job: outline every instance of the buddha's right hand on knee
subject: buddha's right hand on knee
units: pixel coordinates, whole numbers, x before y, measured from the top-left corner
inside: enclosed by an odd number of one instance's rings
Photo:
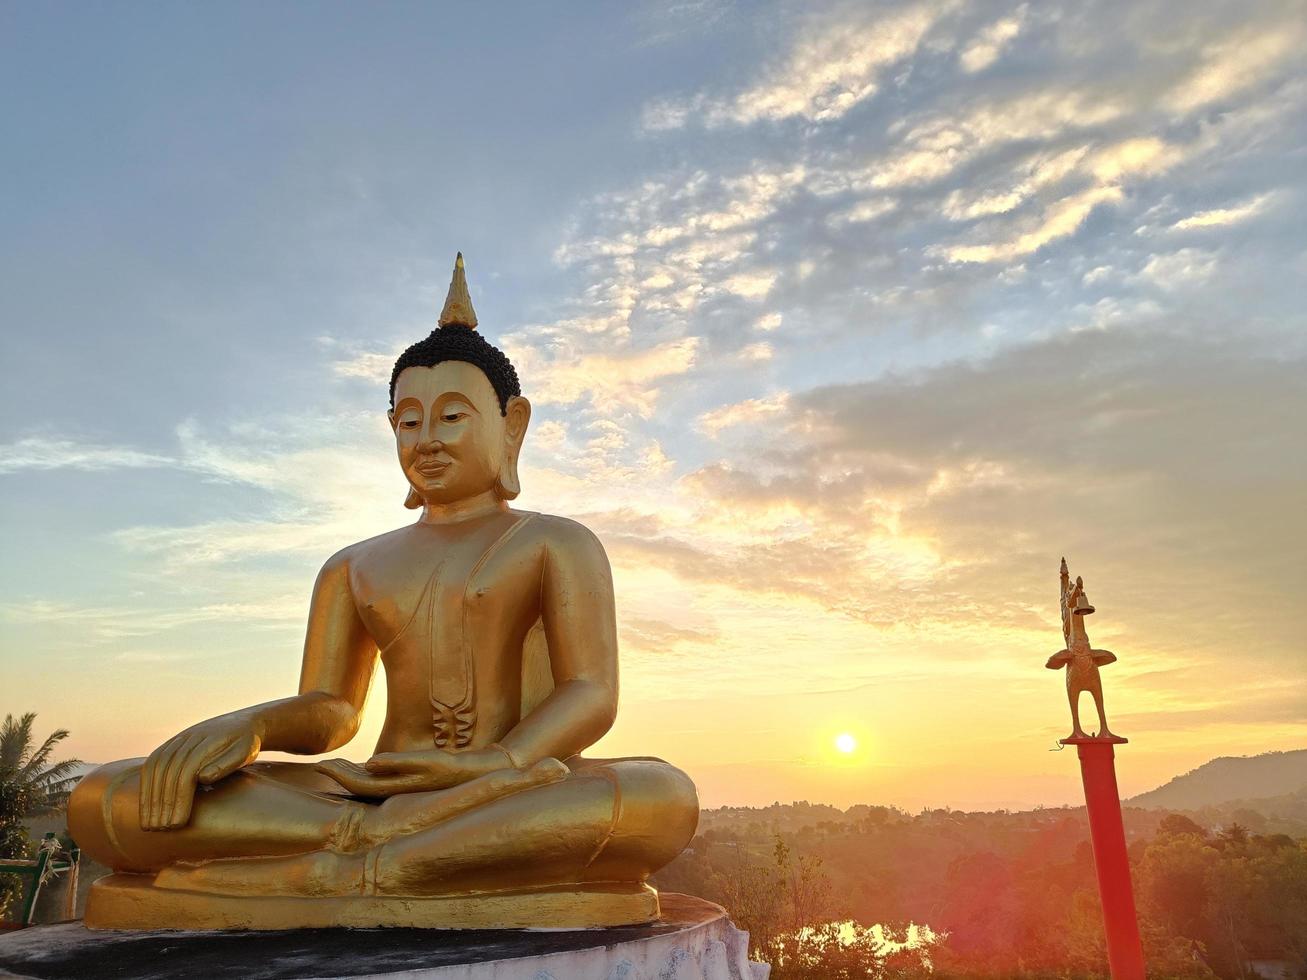
[[[205,721],[185,730],[167,741],[150,755],[141,769],[140,802],[140,824],[143,830],[167,830],[183,827],[189,822],[197,785],[213,783],[255,760],[261,747],[261,741],[250,719],[229,715]]]

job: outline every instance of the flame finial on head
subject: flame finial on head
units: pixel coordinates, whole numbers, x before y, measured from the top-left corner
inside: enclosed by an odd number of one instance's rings
[[[447,297],[438,322],[438,327],[459,326],[475,329],[478,323],[467,286],[463,257],[460,251],[457,256]]]

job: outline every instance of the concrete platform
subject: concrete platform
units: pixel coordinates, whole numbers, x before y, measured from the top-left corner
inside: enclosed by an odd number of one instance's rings
[[[251,980],[306,980],[312,978],[377,977],[434,980],[762,980],[770,969],[747,961],[747,935],[734,927],[722,908],[694,897],[662,893],[662,918],[648,925],[586,930],[455,930],[402,928],[380,929],[306,929],[279,931],[161,932],[90,931],[81,922],[37,927],[0,935],[0,976],[52,980],[67,978],[138,978],[144,980],[247,978]]]

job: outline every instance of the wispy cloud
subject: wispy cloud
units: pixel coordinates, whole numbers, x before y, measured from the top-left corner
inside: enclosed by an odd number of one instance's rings
[[[1009,16],[1000,19],[989,25],[974,39],[966,45],[959,55],[959,61],[964,70],[970,73],[979,72],[993,64],[1009,44],[1020,34],[1028,13],[1028,4],[1023,4]]]
[[[1217,256],[1208,251],[1195,248],[1185,248],[1172,253],[1158,254],[1151,257],[1140,272],[1141,278],[1164,290],[1170,291],[1183,290],[1208,280],[1217,269]]]
[[[1224,227],[1245,221],[1263,212],[1273,195],[1268,193],[1259,195],[1241,204],[1230,207],[1203,210],[1178,221],[1171,226],[1174,230],[1181,231]]]
[[[122,446],[108,446],[79,443],[64,439],[48,439],[37,437],[27,437],[0,447],[0,473],[15,473],[20,471],[69,469],[89,471],[99,471],[124,468],[150,468],[176,465],[176,461],[169,457]]]
[[[818,123],[836,120],[878,92],[884,72],[912,54],[944,13],[957,6],[953,3],[935,2],[874,9],[849,4],[835,12],[816,13],[797,27],[795,43],[777,63],[765,70],[761,79],[733,96],[700,94],[688,99],[659,100],[644,109],[644,127],[656,131],[700,124],[711,127],[781,121],[796,118]]]
[[[1282,12],[1281,17],[1257,18],[1243,29],[1210,41],[1203,46],[1198,64],[1173,87],[1167,98],[1169,108],[1185,113],[1226,101],[1280,74],[1294,56],[1300,54],[1303,42],[1307,35],[1307,24],[1300,4],[1269,5],[1267,11]]]

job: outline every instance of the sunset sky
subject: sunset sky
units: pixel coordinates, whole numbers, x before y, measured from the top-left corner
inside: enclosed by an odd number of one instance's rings
[[[1141,792],[1212,757],[1307,746],[1307,409],[1307,3],[744,3],[692,0],[658,4],[8,4],[0,13],[0,93],[7,136],[0,193],[0,712],[39,711],[38,729],[71,728],[68,751],[92,762],[142,754],[201,717],[294,693],[310,586],[321,562],[342,546],[412,520],[384,414],[393,357],[433,328],[460,248],[483,333],[512,356],[534,408],[518,506],[574,517],[598,532],[615,567],[623,661],[620,719],[596,755],[658,754],[690,771],[707,806],[796,800],[980,808],[1073,802],[1080,793],[1075,754],[1050,752],[1069,729],[1062,677],[1042,665],[1061,645],[1056,570],[1064,553],[1097,608],[1088,633],[1120,659],[1103,671],[1123,793]],[[380,676],[364,728],[345,754],[365,759],[381,724]]]

